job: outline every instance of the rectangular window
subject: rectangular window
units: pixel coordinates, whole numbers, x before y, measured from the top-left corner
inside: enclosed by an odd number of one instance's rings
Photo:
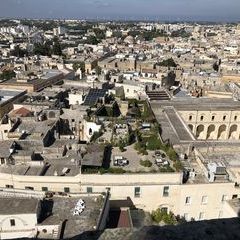
[[[28,190],[34,190],[34,188],[29,186],[25,186],[25,189]]]
[[[2,165],[5,164],[5,159],[3,158],[1,158],[1,163]]]
[[[222,202],[225,202],[227,199],[227,195],[222,195]]]
[[[10,226],[15,226],[15,220],[14,219],[10,219]]]
[[[208,197],[206,196],[202,196],[202,198],[201,202],[203,205],[207,204],[208,201]]]
[[[135,187],[134,192],[134,197],[139,198],[141,193],[140,192],[140,187]]]
[[[189,197],[186,197],[185,202],[186,205],[190,205],[191,201],[191,197],[187,196]]]
[[[64,187],[64,191],[65,193],[69,193],[70,192],[70,188],[68,187]]]
[[[6,188],[13,188],[13,185],[6,185]]]
[[[42,191],[47,192],[48,191],[48,187],[42,187]]]
[[[235,194],[233,196],[232,194],[232,199],[235,199],[239,197],[237,196],[239,195]]]
[[[92,187],[87,187],[87,193],[92,193],[93,191]]]
[[[169,196],[169,186],[164,186],[163,193],[164,198],[165,197]]]
[[[200,212],[199,215],[199,220],[204,220],[204,214],[205,216],[204,212]]]

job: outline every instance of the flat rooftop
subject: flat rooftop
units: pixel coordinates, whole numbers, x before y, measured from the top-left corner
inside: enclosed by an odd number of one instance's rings
[[[231,99],[223,99],[203,98],[176,98],[169,101],[153,101],[150,103],[153,110],[153,111],[157,111],[161,110],[158,108],[162,107],[163,108],[169,106],[173,106],[176,110],[181,111],[214,111],[229,110],[227,111],[234,110],[240,110],[240,104],[238,101],[234,101]]]
[[[15,89],[9,90],[0,89],[0,104],[1,104],[9,100],[18,96],[19,95],[24,93],[24,91],[14,90]]]
[[[0,198],[0,215],[23,214],[27,214],[36,213],[37,215],[37,210],[39,202],[39,200],[35,199],[20,199],[13,197],[15,198]]]
[[[52,214],[43,221],[41,225],[56,225],[65,220],[66,220],[66,226],[65,226],[63,238],[66,239],[79,235],[84,232],[89,231],[95,231],[95,227],[96,227],[101,214],[101,210],[104,206],[104,199],[102,195],[96,195],[94,196],[86,196],[66,198],[60,197],[54,197],[53,200]],[[79,199],[82,199],[85,203],[85,210],[79,215],[73,216],[73,212],[76,205]]]

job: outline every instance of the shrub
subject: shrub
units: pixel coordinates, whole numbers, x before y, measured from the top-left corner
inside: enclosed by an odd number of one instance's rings
[[[122,152],[126,151],[125,150],[125,142],[121,139],[119,142],[118,147],[119,145],[119,150]]]
[[[161,145],[161,143],[160,139],[156,138],[154,137],[156,136],[151,136],[147,141],[147,145],[146,145],[148,150],[154,150],[152,151],[160,149]]]
[[[182,164],[180,160],[176,160],[178,161],[174,162],[173,166],[176,170],[178,172],[182,170],[183,170],[183,168]]]
[[[177,159],[177,154],[173,148],[171,147],[169,147],[168,151],[167,149],[167,154],[169,158],[173,161],[176,161]]]
[[[151,216],[153,220],[154,221],[158,223],[163,222],[166,224],[171,225],[173,225],[177,223],[177,222],[176,218],[172,212],[167,213],[165,210],[158,208],[158,209],[152,212]]]
[[[126,172],[124,169],[120,168],[109,168],[108,171],[108,173],[119,174],[127,173]]]
[[[170,172],[175,172],[174,169],[169,166],[165,166],[167,167],[163,167],[159,168],[159,171],[164,173],[165,171],[165,173]]]
[[[143,161],[145,160],[141,160],[140,163],[141,166],[148,167],[148,168],[152,166],[152,162],[148,160]]]

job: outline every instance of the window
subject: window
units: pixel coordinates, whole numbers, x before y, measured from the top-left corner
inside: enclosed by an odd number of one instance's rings
[[[226,119],[226,116],[223,116],[223,121],[227,120]]]
[[[29,186],[25,186],[25,189],[28,190],[34,190],[34,188]]]
[[[168,208],[167,207],[163,207],[162,209],[161,207],[161,212],[168,213]]]
[[[139,196],[140,198],[140,187],[135,187],[134,192],[134,197],[138,198]]]
[[[225,202],[227,199],[227,195],[222,195],[222,202]]]
[[[13,188],[13,185],[6,185],[6,188]]]
[[[92,193],[93,191],[92,187],[87,187],[87,193]]]
[[[215,117],[216,116],[212,116],[212,121],[214,121]]]
[[[204,218],[204,214],[205,216],[204,212],[200,212],[199,215],[199,220],[203,220]]]
[[[73,119],[70,121],[75,122],[75,119]]]
[[[3,158],[1,158],[1,164],[5,164],[5,159]]]
[[[237,121],[237,116],[234,116],[234,120]]]
[[[206,196],[202,196],[202,198],[201,202],[203,205],[207,204],[208,201],[208,197]]]
[[[192,116],[190,114],[189,119],[190,122],[192,120]]]
[[[42,187],[42,191],[47,192],[48,191],[48,187]]]
[[[189,205],[191,202],[191,197],[187,196],[189,197],[186,197],[185,202],[186,205]]]
[[[4,133],[8,133],[8,130],[4,130]]]
[[[15,226],[16,224],[15,225],[15,220],[14,219],[10,219],[10,226]]]
[[[89,131],[89,135],[92,135],[93,133],[92,129],[90,127]]]
[[[235,194],[233,196],[232,194],[232,199],[235,199],[239,197],[237,196],[239,195]]]
[[[165,197],[169,196],[169,186],[164,186],[163,191],[163,196]]]
[[[64,191],[65,193],[69,193],[70,192],[70,188],[68,187],[64,187]]]
[[[201,116],[200,119],[202,122],[204,118],[204,116]]]

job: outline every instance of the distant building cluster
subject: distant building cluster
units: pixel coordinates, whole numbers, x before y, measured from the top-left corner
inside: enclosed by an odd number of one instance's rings
[[[179,224],[183,222],[239,217],[240,204],[240,84],[240,25],[228,24],[117,22],[93,22],[69,20],[1,20],[0,21],[0,239],[25,238],[52,239],[67,239],[78,236],[90,237],[107,228],[139,228],[147,224]]]

